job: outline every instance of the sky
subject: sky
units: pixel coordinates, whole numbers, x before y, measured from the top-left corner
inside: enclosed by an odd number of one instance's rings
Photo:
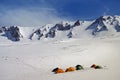
[[[0,26],[6,25],[7,26],[11,25],[28,26],[39,26],[47,24],[59,22],[65,20],[78,20],[76,19],[85,20],[92,20],[99,17],[99,16],[106,15],[120,15],[120,0],[0,0]]]

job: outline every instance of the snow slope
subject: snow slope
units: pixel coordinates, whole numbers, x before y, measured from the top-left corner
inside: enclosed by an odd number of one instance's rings
[[[0,42],[0,80],[74,80],[119,80],[120,78],[120,71],[119,69],[120,63],[119,64],[120,56],[119,52],[120,52],[119,46],[120,48],[120,43],[119,38],[114,38],[102,39],[95,38],[91,39],[70,39],[47,41],[30,41],[22,42],[24,41],[16,42]],[[58,67],[65,69],[68,67],[73,66],[73,67],[77,65],[78,64],[83,65],[85,69],[86,70],[77,71],[73,72],[69,72],[61,74],[55,74],[51,72],[53,68]],[[98,64],[104,67],[104,69],[94,70],[96,69],[91,69],[89,68],[93,63]]]

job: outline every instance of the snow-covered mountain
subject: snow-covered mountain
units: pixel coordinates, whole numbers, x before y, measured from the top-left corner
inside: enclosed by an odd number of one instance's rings
[[[120,16],[116,16],[117,15],[113,16],[102,16],[96,19],[97,20],[89,21],[82,21],[78,20],[74,22],[70,22],[64,21],[60,23],[54,24],[48,24],[44,26],[40,27],[14,27],[16,26],[8,27],[1,27],[0,30],[0,34],[2,34],[1,36],[7,37],[9,39],[13,41],[19,41],[21,39],[29,39],[31,40],[36,39],[38,40],[51,38],[52,39],[56,39],[73,38],[78,38],[98,36],[102,37],[107,36],[115,36],[115,35],[119,36],[120,35],[119,31],[120,33]]]
[[[96,35],[98,32],[105,31],[109,31],[111,27],[112,30],[112,27],[114,31],[114,29],[118,32],[120,32],[120,16],[102,16],[100,17],[94,21],[91,25],[86,28],[86,30],[90,30],[91,28],[92,32],[92,35]]]
[[[40,40],[42,37],[47,38],[54,38],[58,36],[60,36],[58,35],[63,33],[64,34],[59,37],[61,37],[66,36],[64,37],[72,38],[72,29],[75,27],[80,26],[80,21],[79,20],[77,21],[73,24],[65,22],[60,23],[53,25],[49,25],[49,24],[42,27],[36,30],[31,34],[29,38],[32,39],[34,35],[37,35],[38,36],[38,40]]]

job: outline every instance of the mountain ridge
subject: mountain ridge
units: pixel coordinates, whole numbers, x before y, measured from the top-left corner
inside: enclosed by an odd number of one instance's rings
[[[107,37],[109,35],[113,36],[111,35],[117,35],[115,34],[119,35],[120,29],[120,16],[114,15],[116,16],[101,16],[98,18],[92,21],[82,21],[78,20],[74,22],[66,22],[64,21],[60,23],[52,24],[48,24],[44,26],[40,27],[30,27],[26,28],[30,30],[26,31],[25,28],[26,27],[15,26],[5,27],[5,26],[0,28],[0,35],[1,33],[0,37],[1,36],[7,37],[10,40],[15,41],[19,41],[24,38],[32,40],[35,39],[39,40],[47,38],[53,38],[57,39],[66,38],[79,38],[91,36],[100,36],[98,35],[105,36],[107,33]],[[27,35],[26,37],[26,33],[28,33]],[[105,34],[102,34],[103,33]]]

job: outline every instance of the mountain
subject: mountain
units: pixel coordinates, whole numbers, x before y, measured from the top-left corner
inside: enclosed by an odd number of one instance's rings
[[[100,17],[94,21],[91,25],[86,28],[86,30],[92,30],[92,35],[95,35],[99,32],[104,31],[108,31],[110,27],[112,27],[118,32],[120,32],[120,16],[102,16]]]
[[[19,28],[17,26],[15,27],[16,26],[13,26],[9,27],[4,27],[0,28],[0,33],[5,33],[1,35],[4,36],[13,41],[19,41],[21,37],[22,38],[23,37],[21,33],[20,32]]]
[[[92,21],[82,21],[78,20],[75,22],[71,22],[65,21],[55,24],[48,24],[41,27],[20,27],[16,26],[15,28],[15,26],[7,27],[1,27],[0,30],[0,35],[6,37],[10,40],[15,41],[19,41],[21,39],[31,39],[29,40],[38,39],[36,40],[48,39],[53,38],[51,39],[56,39],[73,38],[80,38],[87,37],[85,38],[92,36],[101,36],[99,37],[108,36],[112,36],[117,35],[117,36],[119,35],[120,37],[119,31],[120,33],[120,16],[114,15],[116,16],[102,16]]]
[[[104,23],[104,21],[106,21],[103,17],[102,15],[101,17],[95,20],[91,25],[86,28],[86,30],[87,30],[91,29],[92,31],[92,35],[94,35],[98,32],[104,31],[108,31],[107,27]]]
[[[79,26],[80,26],[80,22],[78,19],[74,24],[66,23],[68,22],[64,23],[65,22],[56,24],[54,26],[48,25],[43,26],[43,27],[36,30],[30,35],[29,39],[32,39],[34,35],[37,35],[38,36],[38,40],[40,40],[42,37],[47,38],[55,38],[59,32],[63,32],[63,33],[67,31],[69,31],[66,36],[69,38],[73,37],[72,36],[72,31],[71,31],[74,27]]]

